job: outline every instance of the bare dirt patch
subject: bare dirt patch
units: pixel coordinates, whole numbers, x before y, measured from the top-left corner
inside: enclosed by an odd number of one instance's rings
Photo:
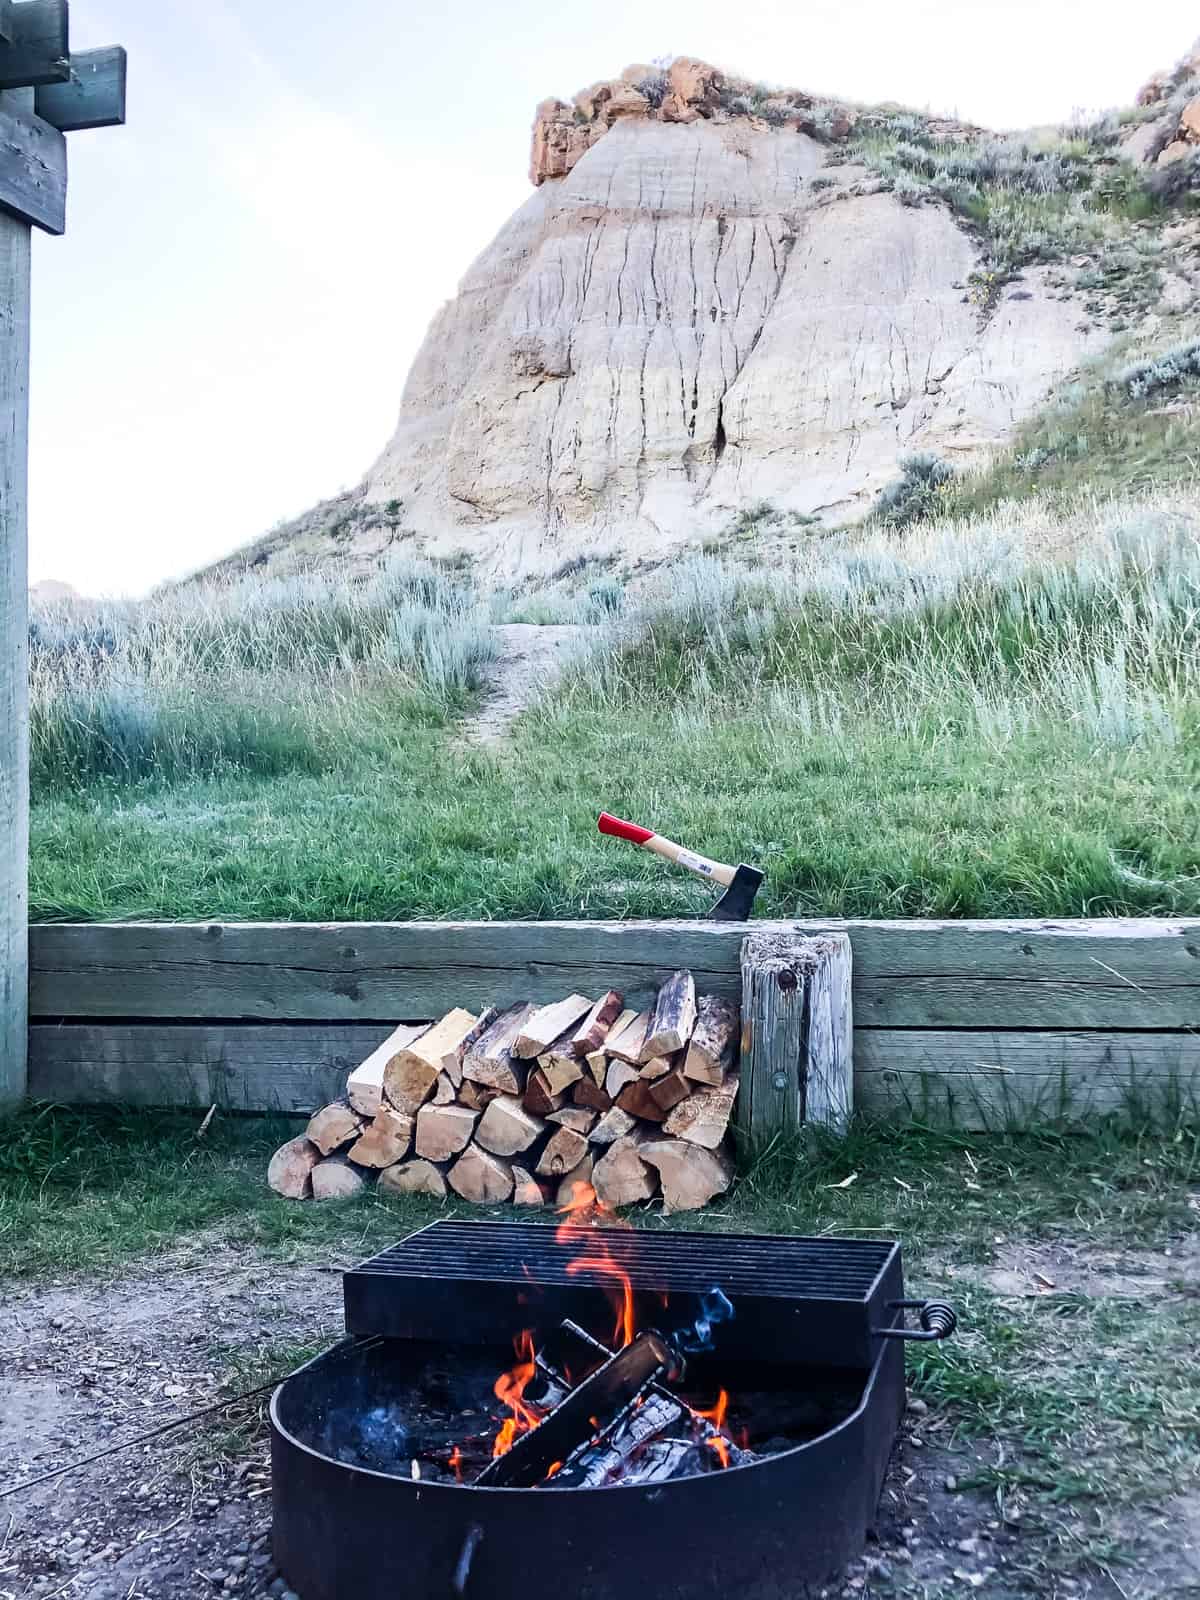
[[[470,743],[488,745],[500,743],[507,737],[517,719],[537,696],[557,680],[569,656],[589,630],[579,625],[504,624],[493,630],[500,652],[491,664],[487,697],[477,714],[463,724],[463,737]]]

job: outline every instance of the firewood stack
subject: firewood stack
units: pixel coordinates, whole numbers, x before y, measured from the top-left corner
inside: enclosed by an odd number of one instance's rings
[[[357,1194],[372,1177],[388,1192],[445,1197],[448,1190],[473,1203],[530,1206],[566,1203],[577,1184],[591,1184],[599,1201],[612,1210],[661,1195],[666,1211],[698,1209],[729,1187],[734,1171],[727,1134],[738,1087],[738,1007],[717,996],[697,997],[692,973],[679,970],[662,986],[650,1011],[634,1012],[614,989],[595,1000],[576,994],[540,1008],[525,1002],[477,1014],[457,1008],[428,1027],[401,1027],[348,1077],[345,1098],[316,1112],[303,1135],[276,1151],[267,1174],[272,1189],[289,1198],[334,1198]]]

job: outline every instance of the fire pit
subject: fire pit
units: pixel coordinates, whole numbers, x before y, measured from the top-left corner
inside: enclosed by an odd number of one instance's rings
[[[900,1251],[896,1243],[651,1232],[584,1225],[575,1217],[559,1227],[438,1222],[344,1275],[348,1338],[292,1375],[276,1391],[271,1405],[275,1552],[279,1567],[304,1600],[394,1600],[398,1593],[530,1600],[567,1594],[582,1600],[627,1600],[631,1583],[652,1596],[794,1596],[859,1554],[871,1523],[904,1403],[903,1338],[943,1338],[955,1325],[949,1307],[921,1305],[921,1328],[906,1329]]]

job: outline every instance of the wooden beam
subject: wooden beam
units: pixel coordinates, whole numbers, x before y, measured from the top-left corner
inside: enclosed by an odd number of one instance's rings
[[[12,13],[14,0],[0,0],[0,45],[6,45],[11,43],[13,38],[13,24]]]
[[[126,121],[126,96],[127,54],[120,46],[75,54],[70,57],[70,78],[64,82],[45,85],[36,89],[35,104],[37,116],[63,132],[81,131],[120,125]]]
[[[611,987],[624,990],[627,1007],[647,1008],[672,970],[685,966],[695,974],[698,992],[740,1001],[740,945],[749,930],[848,933],[854,950],[854,1006],[856,1027],[1200,1028],[1200,919],[1115,919],[1060,922],[762,922],[749,925],[675,921],[638,923],[156,924],[46,925],[31,929],[32,1011],[38,1017],[138,1017],[393,1022],[441,1015],[454,1004],[474,1009],[511,997],[546,1003],[573,991],[598,994]]]
[[[32,114],[33,90],[0,92],[0,211],[54,234],[61,234],[65,229],[67,174],[66,140],[61,132]]]
[[[30,229],[27,223],[0,213],[0,1115],[23,1100],[27,1085],[28,902],[27,897],[28,829],[28,580],[26,524],[30,299]]]
[[[9,12],[11,36],[9,43],[0,44],[0,90],[66,82],[70,78],[68,7],[67,0],[17,0]]]

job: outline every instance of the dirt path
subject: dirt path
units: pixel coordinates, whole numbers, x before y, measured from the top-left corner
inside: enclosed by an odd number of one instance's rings
[[[505,741],[518,717],[542,691],[558,678],[575,645],[592,630],[580,625],[562,625],[504,624],[493,629],[500,650],[490,669],[488,695],[478,713],[464,723],[463,736],[469,744],[494,745]]]

